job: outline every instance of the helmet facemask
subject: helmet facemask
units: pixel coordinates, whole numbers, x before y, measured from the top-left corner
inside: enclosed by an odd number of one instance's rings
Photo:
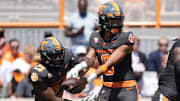
[[[64,51],[62,50],[59,52],[57,52],[53,54],[49,54],[43,53],[41,57],[45,60],[42,60],[45,64],[50,66],[53,67],[60,67],[64,65]]]
[[[101,27],[101,28],[105,30],[106,31],[110,32],[114,35],[118,33],[119,32],[121,32],[123,25],[124,16],[112,18],[110,18],[103,16],[105,17],[101,16],[100,15],[100,19],[101,23],[100,21]]]

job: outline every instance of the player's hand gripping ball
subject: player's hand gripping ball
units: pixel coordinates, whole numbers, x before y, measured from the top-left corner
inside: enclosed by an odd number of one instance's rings
[[[87,83],[87,82],[86,78],[81,78],[77,77],[79,78],[73,78],[66,80],[62,83],[62,87],[67,91],[73,94],[76,94],[81,92],[85,87]]]

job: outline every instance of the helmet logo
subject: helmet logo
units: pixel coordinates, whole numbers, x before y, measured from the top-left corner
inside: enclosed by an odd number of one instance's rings
[[[44,45],[47,45],[48,43],[48,41],[42,41],[41,47],[41,51],[44,51]]]
[[[97,44],[99,41],[100,40],[96,37],[93,39],[95,41],[93,42]]]

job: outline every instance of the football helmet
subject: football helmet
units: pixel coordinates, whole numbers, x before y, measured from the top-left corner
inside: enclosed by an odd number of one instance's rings
[[[51,67],[59,67],[63,65],[64,65],[64,49],[60,41],[56,39],[53,37],[49,37],[45,39],[41,42],[40,49],[41,61],[42,63]]]
[[[109,3],[105,3],[104,6],[103,4],[99,11],[99,23],[101,26],[102,30],[111,31],[109,32],[115,33],[120,32],[122,30],[124,19],[124,15],[122,10],[118,4],[114,2],[107,2]]]

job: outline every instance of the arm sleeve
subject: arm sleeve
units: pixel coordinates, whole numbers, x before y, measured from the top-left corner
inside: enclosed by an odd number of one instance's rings
[[[40,67],[39,71],[37,68],[32,68],[30,73],[29,78],[33,85],[34,84],[47,83],[48,77],[48,71],[45,69],[41,69]]]
[[[128,38],[127,42],[124,42],[128,45],[134,45],[135,41],[135,34],[132,32],[128,32]]]

